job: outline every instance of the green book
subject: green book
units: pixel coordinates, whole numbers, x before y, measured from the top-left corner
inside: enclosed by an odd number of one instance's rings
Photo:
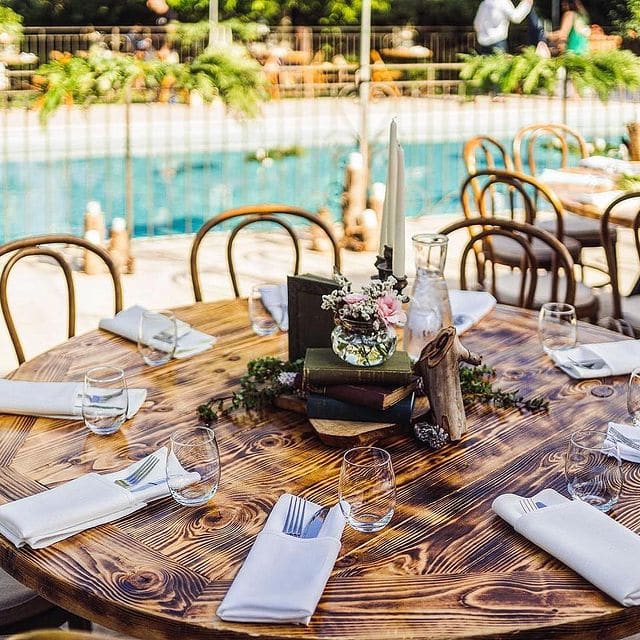
[[[307,348],[303,367],[304,385],[352,384],[360,383],[386,385],[404,385],[411,382],[413,373],[410,360],[407,352],[397,351],[388,359],[380,365],[372,367],[361,367],[350,365],[342,360],[329,348]]]

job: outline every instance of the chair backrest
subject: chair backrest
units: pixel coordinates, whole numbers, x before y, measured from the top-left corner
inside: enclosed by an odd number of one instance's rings
[[[556,147],[561,154],[561,168],[567,168],[569,160],[569,153],[572,146],[576,148],[581,158],[585,158],[589,156],[588,146],[583,136],[578,132],[565,124],[557,123],[535,124],[526,126],[520,129],[514,137],[513,146],[513,158],[516,171],[523,172],[526,166],[528,173],[533,176],[537,174],[536,151],[536,144],[540,139]]]
[[[519,289],[518,306],[530,309],[535,308],[534,301],[538,279],[538,262],[530,244],[535,238],[548,246],[553,252],[552,268],[549,272],[552,279],[550,294],[550,301],[558,299],[561,274],[566,278],[565,302],[573,304],[575,300],[576,282],[573,269],[574,263],[566,247],[551,234],[535,226],[506,219],[478,217],[459,221],[449,225],[439,232],[448,235],[465,228],[469,230],[470,237],[461,252],[459,277],[461,289],[468,289],[467,276],[468,259],[472,251],[476,261],[477,287],[486,288],[485,276],[489,270],[491,276],[490,290],[493,294],[497,294],[496,284],[498,279],[492,254],[491,237],[504,237],[509,238],[519,245],[522,251],[520,266],[521,277]],[[487,264],[492,267],[487,271]]]
[[[555,236],[562,242],[564,235],[564,208],[555,193],[545,185],[531,176],[519,172],[496,169],[483,169],[468,176],[462,184],[460,197],[465,217],[469,219],[476,217],[498,217],[495,205],[495,193],[489,198],[485,197],[490,190],[495,190],[498,186],[503,185],[508,202],[500,209],[507,212],[509,219],[521,218],[521,221],[535,226],[538,211],[543,208],[547,210],[556,223]],[[487,210],[490,204],[492,210]]]
[[[616,319],[622,319],[623,315],[620,290],[619,286],[618,267],[616,252],[616,243],[614,239],[611,217],[615,215],[617,207],[622,203],[636,199],[638,209],[632,220],[632,226],[635,246],[639,262],[640,262],[640,191],[626,193],[613,200],[605,209],[600,219],[600,227],[601,239],[605,252],[612,290],[613,304],[613,314]]]
[[[4,265],[0,277],[0,307],[20,365],[25,361],[25,357],[8,301],[7,290],[10,274],[14,266],[22,259],[29,256],[45,256],[56,262],[63,272],[67,290],[67,334],[69,338],[75,336],[76,316],[76,304],[75,291],[71,269],[63,253],[51,245],[75,246],[90,252],[102,259],[108,269],[113,283],[114,293],[114,305],[116,314],[122,309],[122,288],[119,274],[116,266],[106,250],[85,239],[71,235],[59,234],[34,236],[13,241],[0,246],[0,257],[9,256]]]
[[[190,258],[190,266],[195,298],[197,302],[202,301],[202,292],[198,264],[198,253],[202,242],[207,233],[217,226],[229,220],[237,218],[243,219],[233,229],[228,237],[226,250],[228,267],[235,296],[240,298],[240,293],[232,253],[234,240],[242,229],[252,224],[263,222],[270,222],[280,226],[289,236],[294,246],[295,255],[294,274],[298,275],[300,266],[300,243],[293,226],[286,219],[282,218],[280,214],[301,218],[319,227],[330,241],[333,253],[333,271],[340,271],[341,267],[340,249],[329,225],[317,215],[295,206],[276,204],[267,204],[263,205],[253,205],[227,210],[217,215],[205,223],[198,232],[191,247]]]

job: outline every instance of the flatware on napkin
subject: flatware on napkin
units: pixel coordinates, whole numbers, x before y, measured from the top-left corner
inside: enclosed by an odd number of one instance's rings
[[[634,462],[640,462],[640,427],[638,427],[612,422],[608,422],[608,438],[618,443],[619,450],[621,458],[627,461]]]
[[[173,357],[180,358],[186,358],[197,354],[208,349],[216,343],[217,338],[192,328],[189,324],[177,320],[177,327],[178,343]],[[145,310],[143,307],[136,305],[119,312],[115,317],[102,319],[99,324],[100,328],[137,343],[141,316]]]
[[[0,379],[0,413],[68,419],[82,419],[83,382],[37,382],[17,380]],[[127,420],[135,415],[145,400],[147,393],[146,389],[128,388],[128,402]]]
[[[586,344],[571,349],[552,351],[550,357],[554,360],[555,364],[571,377],[577,379],[585,379],[628,374],[640,363],[640,340],[625,340],[613,342]],[[603,366],[597,366],[601,360]]]
[[[304,539],[287,535],[282,531],[291,497],[289,493],[279,498],[270,514],[263,529],[258,535],[249,553],[217,611],[217,615],[224,620],[241,622],[292,623],[308,624],[315,610],[334,565],[341,546],[340,540],[344,526],[344,518],[338,505],[331,509],[317,537]],[[306,500],[305,510],[307,522],[321,506]]]
[[[145,479],[145,483],[133,491],[115,484],[115,480],[129,476],[133,470],[145,462],[137,461],[128,467],[116,472],[107,474],[89,473],[49,490],[21,499],[0,506],[0,533],[18,547],[28,545],[35,549],[45,547],[92,527],[119,519],[146,506],[149,502],[170,495],[166,480],[166,468],[167,448],[163,447],[151,455],[159,459]],[[185,472],[184,480],[185,486],[200,479],[198,474]]]
[[[497,302],[494,296],[487,292],[481,291],[472,291],[451,289],[449,292],[449,297],[453,323],[459,335],[476,325],[483,318],[496,306]]]
[[[594,507],[579,500],[569,500],[552,489],[545,489],[531,497],[533,501],[543,503],[546,507],[527,512],[522,506],[523,497],[513,494],[503,494],[493,501],[492,510],[511,525],[519,533],[561,561],[580,575],[624,606],[640,605],[640,537]]]

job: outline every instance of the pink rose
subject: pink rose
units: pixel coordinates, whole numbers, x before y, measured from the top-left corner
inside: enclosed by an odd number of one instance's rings
[[[402,306],[400,300],[391,294],[385,294],[385,295],[376,299],[376,304],[379,315],[384,322],[386,326],[403,326],[407,320],[406,313],[402,310]]]
[[[361,293],[349,293],[344,296],[343,300],[347,304],[356,304],[361,302],[365,302],[367,300],[367,296]]]

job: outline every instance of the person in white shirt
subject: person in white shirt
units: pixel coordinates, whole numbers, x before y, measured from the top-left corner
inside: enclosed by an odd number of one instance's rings
[[[483,0],[479,7],[474,20],[474,28],[476,32],[478,54],[490,54],[496,50],[507,52],[507,41],[510,22],[519,23],[528,15],[532,7],[533,0],[521,0],[517,7],[509,0]]]

